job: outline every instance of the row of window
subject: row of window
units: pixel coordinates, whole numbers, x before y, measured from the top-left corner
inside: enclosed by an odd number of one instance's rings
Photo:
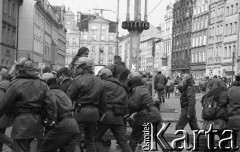
[[[97,35],[92,35],[92,36],[91,40],[96,41],[97,39]],[[103,35],[101,37],[101,41],[107,41],[106,37]],[[82,37],[83,40],[88,40],[88,35],[83,35],[83,39]],[[109,41],[114,41],[114,37],[113,36],[109,36]]]
[[[193,29],[192,30],[194,31],[192,32],[207,28],[208,26],[208,16],[204,16],[194,19],[193,20]]]
[[[207,3],[203,3],[205,4],[201,4],[200,6],[195,6],[193,10],[193,15],[196,16],[194,15],[199,15],[204,13],[208,11],[208,4]]]
[[[225,36],[227,36],[237,34],[237,22],[232,23],[226,24],[225,25]]]
[[[201,52],[201,51],[197,52],[194,53],[193,51],[192,56],[191,60],[192,58],[192,63],[196,63],[205,62],[205,54],[206,56],[205,51]]]
[[[2,5],[3,13],[9,16],[9,17],[13,17],[11,18],[16,19],[16,18],[17,6],[16,8],[17,4],[16,5],[13,1],[9,0],[2,0]]]
[[[186,35],[182,35],[177,37],[173,39],[173,46],[177,46],[182,45],[188,43],[190,43],[190,34],[184,34]]]
[[[238,9],[238,4],[237,2],[234,6],[234,4],[226,7],[226,12],[225,16],[229,16],[235,14],[239,13],[238,12],[239,7]]]
[[[224,6],[219,6],[217,7],[213,7],[215,8],[211,9],[210,14],[210,20],[213,20],[217,17],[223,17],[224,15]]]
[[[214,26],[210,26],[209,29],[209,37],[214,37],[216,35],[222,35],[223,33],[223,26],[218,24],[216,27],[216,30]]]
[[[148,63],[152,63],[153,61],[153,57],[150,57],[146,58],[141,58],[141,63],[143,64]]]
[[[13,27],[7,24],[3,23],[2,26],[2,42],[6,44],[11,46],[15,46],[16,44],[16,28]]]
[[[203,33],[199,33],[197,34],[192,36],[192,47],[196,47],[204,45],[206,45],[207,40],[206,36],[206,32],[201,32]]]

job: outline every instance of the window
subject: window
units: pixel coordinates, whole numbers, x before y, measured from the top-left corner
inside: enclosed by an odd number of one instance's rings
[[[195,62],[194,57],[194,53],[192,53],[192,63],[194,63]]]
[[[8,13],[8,16],[11,16],[11,13],[10,15],[11,11],[11,10],[10,6],[11,8],[10,0],[8,0],[8,11],[7,9]]]
[[[92,40],[96,40],[96,35],[92,35]]]
[[[94,24],[92,27],[92,30],[96,30],[96,26]]]
[[[234,22],[233,29],[233,34],[236,34],[237,32],[237,22]]]
[[[228,55],[229,59],[232,55],[231,45],[230,47],[229,45],[229,51],[228,49],[229,54],[228,52],[229,57]]]
[[[14,20],[16,18],[15,9],[15,4],[13,2],[12,11],[12,16]]]
[[[226,24],[225,31],[225,36],[229,35],[228,34],[228,24]]]
[[[101,36],[101,40],[104,41],[105,41],[105,36]]]
[[[100,65],[103,65],[103,59],[100,59]]]
[[[203,62],[205,62],[205,51],[204,50],[202,55],[203,57]]]
[[[238,3],[236,3],[235,10],[234,14],[235,13],[239,12],[238,11]]]
[[[111,59],[109,59],[109,65],[112,65],[113,64],[113,60]]]
[[[230,15],[234,14],[233,13],[233,5],[231,5]]]
[[[229,14],[229,7],[227,7],[226,16],[230,15]]]
[[[95,46],[92,46],[92,52],[95,53]]]
[[[73,38],[72,40],[72,44],[76,44],[76,38]]]
[[[83,39],[86,40],[87,40],[87,35],[83,35]]]
[[[226,57],[228,56],[227,47],[223,48],[225,49],[224,54],[225,58]]]
[[[109,47],[109,54],[113,54],[113,47]]]
[[[231,35],[233,31],[232,32],[233,27],[232,29],[232,23],[230,23],[230,27],[228,28],[230,28],[229,33],[229,35]]]

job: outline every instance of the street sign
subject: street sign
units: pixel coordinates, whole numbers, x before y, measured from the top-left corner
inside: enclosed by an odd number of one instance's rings
[[[45,63],[39,63],[39,65],[38,65],[40,69],[44,69],[45,67]]]

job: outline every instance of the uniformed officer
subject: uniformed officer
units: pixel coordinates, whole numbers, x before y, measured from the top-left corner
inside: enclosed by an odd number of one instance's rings
[[[67,92],[67,94],[73,102],[74,100],[75,102],[75,107],[76,111],[75,114],[75,118],[80,126],[80,130],[84,130],[85,134],[84,135],[87,148],[88,152],[96,152],[96,144],[94,138],[96,134],[96,124],[106,111],[106,93],[104,85],[102,81],[94,75],[94,73],[92,69],[92,61],[85,57],[80,57],[76,63],[74,75],[76,76],[72,84]],[[80,140],[81,139],[77,140],[77,144],[79,144]]]
[[[56,104],[48,86],[37,77],[34,73],[33,66],[34,64],[32,60],[27,58],[20,58],[18,62],[15,67],[16,67],[16,78],[6,92],[4,96],[0,102],[0,117],[4,114],[9,114],[14,115],[15,119],[14,119],[11,137],[13,138],[13,152],[29,152],[30,148],[30,144],[33,140],[33,139],[38,137],[40,132],[41,122],[41,113],[44,106],[45,106],[49,122],[52,127],[55,123],[57,114],[56,111]]]
[[[101,139],[108,129],[110,129],[117,140],[117,142],[121,149],[125,152],[130,152],[132,151],[128,143],[125,135],[126,129],[124,123],[124,117],[127,113],[127,101],[128,101],[126,92],[122,86],[121,85],[118,79],[113,77],[112,73],[109,69],[105,68],[101,70],[100,70],[98,74],[99,77],[103,80],[107,95],[107,109],[106,114],[104,118],[100,124],[99,123],[97,131],[95,140],[100,144]]]

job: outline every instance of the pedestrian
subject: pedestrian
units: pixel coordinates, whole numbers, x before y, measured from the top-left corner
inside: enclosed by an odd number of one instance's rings
[[[160,70],[154,78],[154,88],[157,92],[158,93],[158,97],[160,104],[164,103],[165,101],[165,97],[164,99],[165,93],[165,88],[168,81],[168,80],[165,75],[164,76]]]
[[[12,149],[13,145],[13,143],[11,139],[7,136],[5,134],[6,128],[10,127],[11,126],[12,126],[13,117],[8,115],[2,115],[4,116],[0,117],[0,152],[4,151],[3,150],[3,144],[7,145],[8,147]],[[7,74],[2,74],[2,81],[0,81],[0,101],[2,101],[2,99],[5,93],[10,86],[11,84],[11,76]]]
[[[234,81],[231,87],[228,91],[228,110],[228,119],[227,128],[233,130],[235,134],[237,134],[238,139],[237,140],[237,147],[240,143],[239,142],[240,138],[239,140],[240,131],[239,133],[240,127],[240,101],[239,103],[240,95],[240,73],[239,73],[235,76],[235,80],[237,81]]]
[[[2,79],[3,75],[7,74],[8,70],[6,67],[2,67],[0,71],[0,82]]]
[[[184,129],[188,122],[189,124],[191,129],[194,130],[199,130],[199,125],[198,127],[197,121],[195,105],[196,104],[195,91],[193,84],[193,82],[189,74],[183,74],[182,79],[183,79],[183,83],[180,87],[179,85],[178,88],[181,93],[180,102],[181,108],[181,112],[180,117],[176,125],[176,130],[183,129]]]
[[[227,100],[227,90],[225,87],[221,86],[222,87],[216,88],[214,89],[203,96],[201,102],[203,107],[202,116],[203,120],[204,120],[202,128],[203,130],[208,131],[210,127],[210,125],[212,125],[212,129],[219,131],[217,133],[220,139],[222,139],[228,137],[228,135],[223,134],[223,132],[227,127],[228,116],[227,105],[228,101]],[[215,140],[214,137],[213,138],[208,141],[213,141]],[[213,149],[209,149],[209,151],[213,151]]]
[[[143,72],[142,77],[143,84],[147,87],[151,95],[152,95],[152,82],[150,78],[150,75],[146,75],[148,74],[145,72]]]
[[[64,67],[65,68],[60,68],[62,69],[58,70],[57,75],[57,80],[61,90],[65,92],[65,94],[72,83],[73,81],[70,76],[70,74],[68,68]]]
[[[128,92],[127,83],[128,85],[128,80],[127,78],[130,73],[130,72],[126,67],[126,66],[124,62],[122,62],[122,58],[121,57],[116,55],[115,57],[114,55],[114,64],[106,67],[107,68],[112,71],[113,77],[114,77],[118,79],[123,87],[124,87],[127,92]]]
[[[100,70],[98,74],[99,77],[103,80],[105,88],[106,88],[107,100],[107,110],[105,114],[106,114],[104,118],[98,125],[97,133],[95,138],[99,145],[102,138],[108,129],[110,129],[114,136],[117,141],[118,144],[122,150],[122,151],[127,152],[132,152],[132,151],[128,143],[125,135],[126,131],[124,120],[124,115],[126,115],[128,110],[128,103],[126,91],[124,89],[121,85],[118,79],[117,79],[112,76],[112,72],[109,69],[105,68],[101,70]]]
[[[91,69],[93,68],[92,61],[85,57],[81,57],[74,63],[77,65],[74,65],[75,69],[74,70],[74,74],[76,77],[71,85],[68,90],[67,93],[71,100],[75,102],[75,118],[77,121],[79,125],[80,129],[80,131],[84,130],[84,136],[87,148],[87,151],[92,152],[96,152],[96,142],[95,144],[96,126],[97,122],[103,117],[106,110],[106,103],[107,99],[106,92],[104,85],[101,79],[97,78],[94,74],[93,70]],[[80,140],[80,133],[76,141],[77,147],[79,150]]]
[[[73,59],[70,65],[69,66],[69,71],[71,76],[73,76],[74,71],[75,67],[74,65],[77,65],[75,64],[78,59],[82,57],[88,57],[89,53],[89,49],[86,47],[82,47],[80,48],[79,48],[78,52],[74,58]]]
[[[132,131],[130,139],[129,144],[133,152],[136,148],[138,143],[141,139],[143,135],[144,126],[142,125],[145,123],[152,123],[154,127],[153,130],[156,131],[162,125],[160,125],[162,118],[161,120],[161,115],[159,110],[150,93],[147,88],[146,88],[142,82],[142,80],[141,76],[138,72],[134,72],[129,75],[129,78],[131,85],[129,97],[129,114],[131,115],[129,119],[131,123]],[[153,135],[156,135],[156,132],[153,132]]]
[[[57,83],[56,78],[51,78],[47,80],[47,83],[54,97],[57,107],[57,119],[55,127],[54,127],[48,131],[46,135],[44,136],[43,140],[39,149],[39,152],[56,152],[58,148],[59,150],[60,148],[60,152],[75,152],[76,147],[75,143],[75,139],[78,133],[80,133],[79,130],[78,125],[76,121],[73,117],[72,115],[73,107],[72,102],[68,96],[62,91]]]
[[[168,80],[166,86],[166,98],[170,98],[171,88],[171,86],[173,83],[170,78],[171,77],[167,77]]]
[[[221,82],[216,75],[215,75],[212,80],[213,81],[210,81],[209,87],[210,85],[210,90],[212,90],[221,86]]]
[[[12,132],[11,136],[13,140],[13,152],[29,152],[30,148],[30,144],[33,140],[33,139],[38,137],[40,133],[41,121],[42,117],[41,116],[43,107],[47,108],[46,109],[47,117],[50,123],[50,127],[54,125],[56,121],[56,104],[52,95],[47,85],[36,76],[33,69],[34,62],[30,59],[26,58],[20,58],[16,66],[16,78],[6,92],[0,102],[0,116],[3,116],[5,114],[10,115],[14,115],[13,123]]]

